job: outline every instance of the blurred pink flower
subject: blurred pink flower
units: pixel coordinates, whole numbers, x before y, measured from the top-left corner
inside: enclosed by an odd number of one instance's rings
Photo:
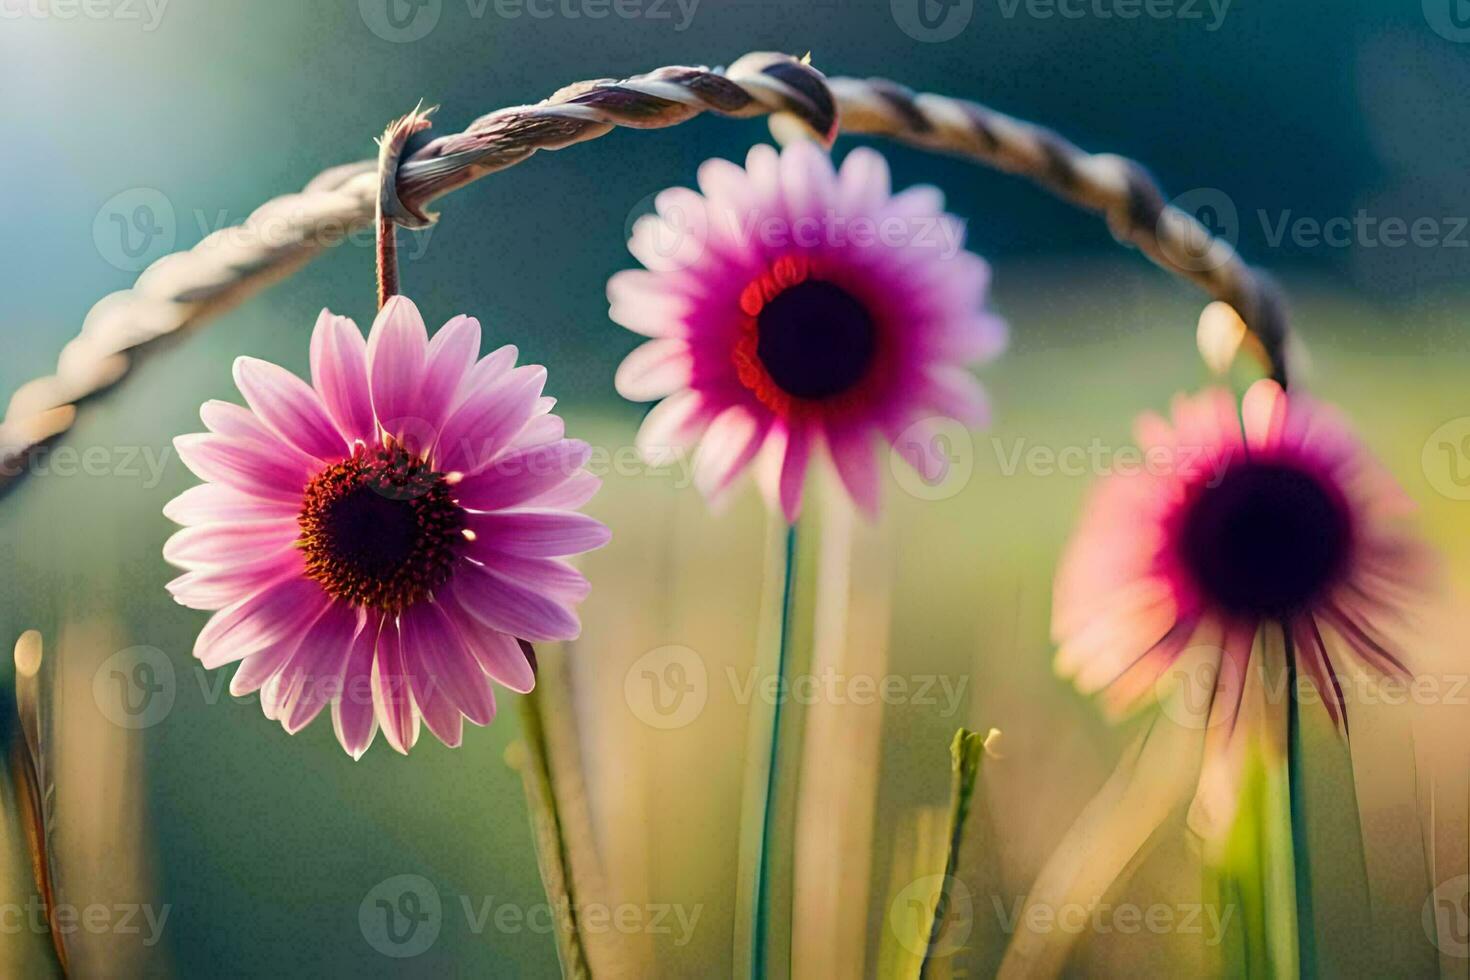
[[[979,426],[988,416],[983,390],[964,366],[996,357],[1007,341],[1004,322],[984,310],[990,271],[984,260],[963,250],[964,225],[943,211],[943,196],[930,186],[891,195],[889,169],[880,154],[864,148],[850,152],[837,173],[823,150],[803,141],[779,154],[769,146],[754,146],[743,168],[722,159],[708,160],[698,170],[700,193],[677,187],[657,195],[656,212],[635,224],[628,248],[647,268],[620,272],[608,284],[612,320],[651,339],[628,355],[615,377],[619,393],[634,401],[662,399],[642,424],[638,445],[650,459],[666,459],[697,444],[695,484],[716,503],[750,464],[770,505],[796,520],[809,462],[823,444],[851,498],[871,517],[879,510],[880,471],[874,453],[878,439],[905,444],[906,458],[924,474],[942,472],[944,464],[920,430],[944,417]]]
[[[408,299],[394,296],[379,313],[367,342],[351,320],[322,311],[310,345],[311,386],[280,367],[252,358],[237,359],[233,375],[250,408],[213,400],[200,409],[209,432],[175,439],[180,457],[204,482],[166,505],[165,516],[185,526],[165,543],[164,558],[187,571],[167,586],[178,603],[217,611],[198,636],[193,653],[208,669],[240,661],[230,689],[237,696],[260,690],[264,712],[295,734],[330,703],[338,741],[359,759],[380,727],[391,746],[406,754],[423,724],[448,746],[460,743],[463,719],[486,725],[496,712],[491,680],[522,693],[534,686],[534,671],[519,642],[573,639],[581,628],[572,607],[588,593],[587,580],[560,558],[601,546],[609,539],[605,526],[573,510],[589,500],[600,482],[582,469],[590,447],[563,437],[563,424],[541,392],[546,374],[541,366],[515,366],[517,350],[508,345],[479,360],[480,326],[472,317],[456,316],[429,341],[420,313]]]
[[[1053,617],[1058,671],[1085,693],[1100,692],[1113,712],[1124,711],[1150,698],[1172,665],[1193,645],[1212,646],[1222,651],[1208,721],[1215,744],[1230,744],[1255,637],[1264,624],[1276,624],[1290,637],[1300,670],[1313,680],[1333,721],[1346,732],[1345,704],[1331,650],[1343,650],[1380,674],[1407,676],[1410,668],[1387,645],[1382,627],[1400,614],[1425,580],[1429,554],[1403,527],[1414,505],[1354,436],[1336,411],[1284,391],[1272,381],[1258,381],[1240,404],[1223,389],[1174,400],[1171,423],[1152,413],[1139,418],[1135,435],[1149,463],[1133,472],[1109,476],[1095,489],[1056,576]]]

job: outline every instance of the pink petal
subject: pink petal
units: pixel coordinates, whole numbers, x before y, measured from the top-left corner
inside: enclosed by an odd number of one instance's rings
[[[167,583],[166,588],[175,601],[188,608],[204,610],[219,610],[244,599],[287,575],[300,574],[302,567],[299,553],[289,549],[282,554],[252,561],[191,571]]]
[[[694,462],[694,481],[700,492],[713,501],[718,500],[744,470],[761,446],[766,430],[764,420],[742,403],[727,408],[714,418],[699,445]]]
[[[420,413],[436,432],[457,402],[461,384],[478,358],[481,339],[480,323],[475,319],[465,316],[457,316],[442,327],[434,336],[428,345],[424,381],[421,393]]]
[[[409,668],[409,684],[413,692],[413,703],[436,738],[452,748],[462,742],[464,725],[459,711],[440,687],[440,678],[430,665],[435,653],[458,639],[446,627],[432,602],[420,602],[405,610],[398,619],[398,629],[403,637],[403,659]]]
[[[673,273],[699,266],[708,254],[711,234],[711,210],[701,196],[688,188],[674,187],[658,192],[654,202],[657,214],[643,215],[635,221],[628,240],[628,249],[647,269],[662,273]]]
[[[502,454],[486,469],[462,481],[455,489],[455,496],[461,506],[475,510],[490,511],[514,506],[563,484],[588,461],[592,449],[581,440],[561,440],[554,442]]]
[[[1247,443],[1253,449],[1273,448],[1280,442],[1287,418],[1288,406],[1286,394],[1277,383],[1269,379],[1261,379],[1250,386],[1242,400],[1241,415]]]
[[[194,655],[206,668],[211,669],[236,661],[302,630],[319,615],[329,599],[317,582],[293,574],[255,594],[215,614],[200,632],[194,646]]]
[[[420,718],[412,700],[410,674],[401,640],[399,624],[385,618],[377,640],[376,653],[371,676],[371,685],[376,719],[390,745],[404,755],[416,743],[420,728]]]
[[[976,313],[942,329],[935,338],[934,345],[937,354],[945,359],[965,364],[983,363],[994,359],[1004,351],[1008,342],[1008,326],[1002,318],[990,313]]]
[[[508,554],[526,557],[559,557],[576,554],[602,547],[610,538],[610,532],[605,525],[591,517],[580,513],[565,511],[520,509],[469,515],[468,525],[481,545]]]
[[[260,690],[276,678],[298,648],[307,631],[303,630],[289,636],[280,642],[275,643],[244,658],[229,685],[230,694],[235,697],[243,697]],[[279,687],[275,684],[271,691],[269,717],[273,716]]]
[[[508,374],[515,365],[519,353],[516,345],[504,345],[479,360],[467,372],[461,383],[452,407],[457,408],[473,393],[487,389],[498,380]]]
[[[515,638],[487,626],[469,614],[451,593],[442,604],[446,614],[455,625],[465,646],[484,672],[498,683],[517,693],[528,693],[535,685],[535,674],[519,643]]]
[[[363,622],[362,611],[344,602],[333,602],[306,634],[278,678],[279,688],[276,695],[276,714],[288,734],[295,734],[308,724],[329,704],[341,694],[344,672],[353,641]]]
[[[366,342],[356,325],[349,319],[337,316],[324,309],[318,319],[310,344],[310,359],[312,383],[344,438],[349,444],[358,441],[368,444],[376,442],[376,427],[368,378]]]
[[[416,306],[404,296],[391,297],[378,314],[368,339],[367,358],[374,414],[385,432],[401,440],[407,435],[413,438],[425,438],[429,425],[422,415],[421,402],[428,342],[426,328]]]
[[[681,459],[703,432],[710,419],[710,412],[702,395],[693,389],[677,392],[654,406],[645,418],[636,436],[635,445],[644,459],[654,466],[669,465]]]
[[[930,368],[927,374],[929,384],[925,401],[928,407],[953,419],[968,427],[976,427],[986,425],[989,415],[989,403],[978,381],[967,371],[961,368],[944,366]]]
[[[453,594],[463,608],[482,623],[496,630],[534,642],[551,642],[576,638],[580,632],[580,625],[574,613],[552,598],[511,583],[470,563],[460,563],[453,580]]]
[[[322,460],[339,459],[346,454],[346,442],[314,390],[295,375],[274,364],[254,358],[240,357],[235,362],[233,371],[235,382],[253,411],[276,435],[305,453]]]
[[[584,471],[572,475],[566,482],[555,488],[538,495],[523,502],[526,508],[555,510],[562,509],[571,510],[579,508],[591,500],[601,486],[601,479],[590,473]]]
[[[413,674],[414,697],[431,731],[447,745],[459,745],[462,730],[461,717],[467,717],[476,724],[485,725],[493,718],[495,707],[489,682],[473,657],[465,648],[459,632],[436,602],[423,602],[405,611],[401,618],[406,656],[419,665]]]
[[[697,173],[697,180],[700,191],[707,198],[727,208],[736,209],[749,208],[753,202],[748,178],[744,169],[731,161],[719,158],[711,158],[700,164]]]
[[[263,558],[278,557],[288,550],[301,533],[300,526],[294,518],[240,523],[215,523],[186,527],[174,534],[164,543],[163,558],[170,563],[181,567],[218,566],[252,562]]]
[[[1178,610],[1171,584],[1162,578],[1147,578],[1118,589],[1107,610],[1099,614],[1084,628],[1065,638],[1055,657],[1056,671],[1063,676],[1074,677],[1079,690],[1086,694],[1094,693],[1117,678],[1129,666],[1161,640],[1178,621]]]
[[[243,406],[212,398],[200,406],[200,418],[211,432],[223,436],[257,441],[270,445],[275,445],[283,440],[249,409]]]
[[[378,729],[371,683],[376,647],[382,625],[382,615],[372,614],[353,640],[346,657],[341,691],[333,706],[332,715],[334,731],[340,745],[355,760],[360,759],[372,742]]]
[[[666,275],[642,269],[627,269],[614,274],[608,281],[607,294],[610,305],[609,318],[629,330],[651,338],[669,336],[683,332],[683,318],[691,308],[691,298],[671,288]]]
[[[880,480],[871,431],[861,426],[848,426],[831,429],[827,433],[830,454],[841,481],[860,510],[870,519],[876,519],[880,509]]]
[[[835,188],[835,176],[830,158],[826,152],[811,141],[802,140],[785,147],[780,156],[781,185],[788,216],[794,220],[806,216],[821,216],[830,205]]]
[[[665,338],[648,341],[630,353],[618,368],[615,377],[615,388],[622,397],[634,401],[649,401],[661,398],[689,385],[693,363],[688,343],[681,339]]]
[[[276,500],[260,497],[219,484],[203,483],[186,490],[165,505],[162,512],[167,519],[182,525],[190,525],[217,522],[248,521],[295,517],[299,506]]]
[[[304,489],[315,473],[300,461],[308,458],[295,453],[283,445],[281,453],[272,453],[260,443],[205,434],[192,434],[175,437],[174,446],[185,465],[201,479],[226,484],[240,491],[299,506]]]
[[[891,193],[890,171],[885,159],[879,152],[867,147],[859,147],[848,152],[842,163],[837,177],[838,189],[837,207],[843,213],[851,215],[867,215],[877,212]]]
[[[484,546],[481,542],[473,542],[467,550],[466,555],[482,565],[485,571],[511,582],[551,596],[565,603],[576,603],[586,598],[590,591],[590,584],[582,574],[565,561],[548,558],[530,558],[506,554]]]
[[[779,489],[781,509],[788,523],[795,523],[800,511],[804,482],[810,455],[810,434],[807,428],[800,426],[788,430],[785,452],[780,472]]]
[[[443,425],[435,450],[436,467],[442,471],[472,474],[490,464],[530,419],[546,378],[545,368],[537,366],[527,366],[513,370],[508,377],[486,389],[471,392]]]
[[[565,435],[565,422],[558,415],[542,414],[534,417],[518,432],[507,447],[507,451],[529,448],[563,439]],[[554,402],[554,399],[543,398],[538,401],[538,412],[540,403]]]

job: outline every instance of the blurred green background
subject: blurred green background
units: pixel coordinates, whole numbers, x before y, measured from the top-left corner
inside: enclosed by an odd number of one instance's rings
[[[953,39],[929,42],[904,31],[903,0],[790,3],[712,0],[637,17],[503,16],[503,6],[429,0],[434,27],[411,41],[385,37],[382,3],[113,2],[67,18],[40,0],[0,0],[0,118],[9,133],[0,394],[48,371],[92,304],[170,246],[183,248],[332,164],[372,155],[371,136],[420,98],[440,105],[440,132],[499,106],[535,101],[568,82],[680,63],[727,63],[750,49],[807,50],[828,74],[881,75],[1050,124],[1086,148],[1122,152],[1148,163],[1172,192],[1211,188],[1235,206],[1239,249],[1286,280],[1309,356],[1306,383],[1344,407],[1415,498],[1459,588],[1470,578],[1463,458],[1439,453],[1440,427],[1470,414],[1465,179],[1470,53],[1433,4],[1235,1],[1211,31],[1215,17],[1047,17],[985,1]],[[198,404],[235,396],[229,363],[247,353],[305,372],[307,332],[322,305],[366,323],[372,315],[371,246],[360,237],[222,319],[153,349],[118,389],[92,402],[59,446],[102,449],[108,463],[90,474],[50,453],[0,503],[0,637],[37,627],[65,665],[61,716],[92,720],[96,743],[57,752],[79,758],[75,775],[58,779],[58,808],[75,799],[105,847],[75,856],[74,893],[170,906],[159,946],[106,935],[151,972],[245,976],[555,975],[555,948],[542,920],[499,928],[485,909],[534,909],[543,901],[519,777],[502,760],[518,729],[510,693],[498,721],[451,752],[427,737],[406,760],[379,743],[356,765],[340,752],[324,720],[291,739],[189,658],[203,616],[167,600],[162,503],[195,481],[171,455],[171,437],[198,429]],[[1125,446],[1132,416],[1206,380],[1191,338],[1201,298],[1114,245],[1101,223],[999,174],[885,145],[899,185],[933,181],[970,225],[970,246],[995,262],[995,304],[1012,321],[1013,350],[981,373],[997,407],[996,427],[955,448],[971,469],[937,500],[918,500],[890,478],[883,524],[856,532],[856,606],[892,672],[964,684],[958,705],[902,703],[882,710],[868,914],[871,969],[887,918],[884,892],[912,810],[945,802],[948,739],[959,724],[1007,730],[1007,759],[987,770],[999,853],[987,880],[1008,906],[1108,771],[1126,739],[1050,673],[1050,572],[1092,475],[1008,470],[1017,447]],[[715,517],[677,474],[613,470],[590,510],[614,527],[614,544],[583,563],[595,586],[571,657],[589,758],[591,807],[628,900],[700,909],[692,934],[647,934],[661,976],[727,975],[748,705],[725,678],[750,669],[762,586],[764,517],[751,492]],[[607,321],[604,281],[631,261],[622,245],[629,220],[650,193],[692,180],[697,163],[767,138],[762,123],[703,119],[663,132],[615,134],[485,179],[442,202],[442,221],[403,252],[402,282],[433,325],[463,311],[549,369],[572,431],[622,459],[642,410],[615,400],[611,372],[637,339]],[[1436,958],[1420,923],[1424,861],[1397,858],[1424,846],[1410,790],[1360,775],[1359,796],[1386,854],[1363,871],[1377,897],[1367,920],[1349,911],[1321,922],[1333,964],[1354,975],[1432,970]],[[709,671],[709,704],[688,725],[667,731],[646,725],[624,683],[640,656],[671,643],[693,649]],[[421,875],[443,902],[438,939],[414,959],[385,957],[360,926],[359,911],[386,880]],[[133,647],[151,648],[171,667],[172,705],[138,732],[98,722],[97,676]],[[1377,219],[1434,219],[1434,243],[1393,246],[1365,231],[1342,248],[1277,228],[1362,213]],[[1156,969],[1204,954],[1183,944],[1092,943],[1079,952],[1078,969]],[[1168,897],[1198,877],[1169,850],[1129,887]],[[1377,748],[1386,767],[1413,762],[1400,720],[1385,721]],[[803,543],[805,595],[814,589],[815,536]],[[110,864],[133,898],[98,885]],[[14,877],[3,902],[23,902],[29,885]],[[155,220],[129,227],[141,202]]]

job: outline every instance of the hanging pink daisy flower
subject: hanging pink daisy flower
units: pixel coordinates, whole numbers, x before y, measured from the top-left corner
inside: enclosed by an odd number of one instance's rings
[[[616,274],[608,284],[612,320],[652,340],[633,350],[617,372],[616,387],[624,397],[638,401],[663,399],[648,415],[638,436],[639,447],[651,458],[666,458],[696,444],[695,483],[716,502],[749,465],[772,506],[794,522],[813,453],[824,447],[852,499],[870,516],[879,506],[879,471],[874,449],[946,417],[973,427],[987,416],[984,392],[964,366],[994,358],[1005,346],[1006,330],[1001,320],[983,309],[989,282],[988,264],[965,250],[963,222],[943,212],[942,194],[929,186],[893,194],[884,158],[869,149],[852,150],[837,173],[822,149],[802,141],[779,154],[768,145],[752,148],[744,168],[715,158],[704,163],[697,174],[701,194],[681,187],[660,192],[656,212],[635,224],[628,248],[647,267]],[[922,473],[940,472],[930,439],[905,437],[905,455]]]
[[[1333,721],[1346,732],[1345,705],[1333,652],[1350,655],[1382,675],[1408,676],[1409,668],[1386,644],[1383,627],[1400,614],[1426,578],[1428,555],[1403,526],[1413,504],[1360,444],[1338,413],[1262,380],[1249,389],[1238,412],[1234,397],[1220,389],[1174,401],[1172,424],[1153,414],[1142,416],[1135,431],[1149,465],[1107,478],[1097,487],[1061,563],[1055,586],[1053,625],[1058,670],[1085,693],[1101,692],[1109,708],[1121,713],[1147,699],[1177,659],[1193,646],[1211,646],[1222,652],[1208,724],[1215,740],[1228,743],[1239,711],[1243,686],[1257,633],[1267,623],[1284,632],[1301,671],[1313,680]]]
[[[519,641],[570,640],[581,628],[572,607],[589,591],[586,580],[561,558],[602,546],[610,536],[602,524],[573,510],[591,498],[600,482],[582,469],[590,447],[563,437],[563,424],[543,395],[544,368],[515,365],[517,349],[505,346],[479,360],[479,322],[463,315],[450,321],[430,341],[416,306],[401,296],[384,305],[366,342],[351,320],[322,311],[310,345],[312,385],[268,362],[240,357],[233,373],[249,407],[209,401],[200,412],[209,433],[178,437],[174,443],[185,464],[204,481],[167,504],[164,514],[185,527],[165,544],[164,558],[187,571],[167,586],[178,603],[216,612],[199,635],[193,653],[208,669],[240,661],[230,689],[236,697],[260,690],[264,712],[294,734],[330,704],[337,738],[347,752],[360,759],[380,727],[395,750],[407,753],[423,724],[448,746],[460,743],[463,719],[486,725],[496,712],[491,680],[522,693],[534,686],[533,668]]]

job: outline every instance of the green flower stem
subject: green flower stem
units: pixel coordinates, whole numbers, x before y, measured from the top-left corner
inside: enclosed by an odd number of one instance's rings
[[[772,518],[758,648],[763,676],[777,678],[778,685],[768,713],[762,716],[760,698],[755,700],[750,721],[737,888],[737,919],[733,946],[734,975],[762,979],[769,976],[770,915],[773,848],[779,804],[779,762],[781,749],[782,703],[792,659],[793,600],[796,580],[797,527],[785,527],[778,516]]]
[[[786,675],[792,660],[790,649],[791,641],[792,604],[795,579],[797,528],[793,524],[786,534],[784,579],[782,589],[780,628],[775,673],[780,682],[771,712],[770,743],[763,807],[760,854],[758,869],[752,955],[753,976],[761,979],[768,976],[766,966],[770,911],[771,853],[779,802],[777,791],[778,786],[783,693],[788,688]]]

